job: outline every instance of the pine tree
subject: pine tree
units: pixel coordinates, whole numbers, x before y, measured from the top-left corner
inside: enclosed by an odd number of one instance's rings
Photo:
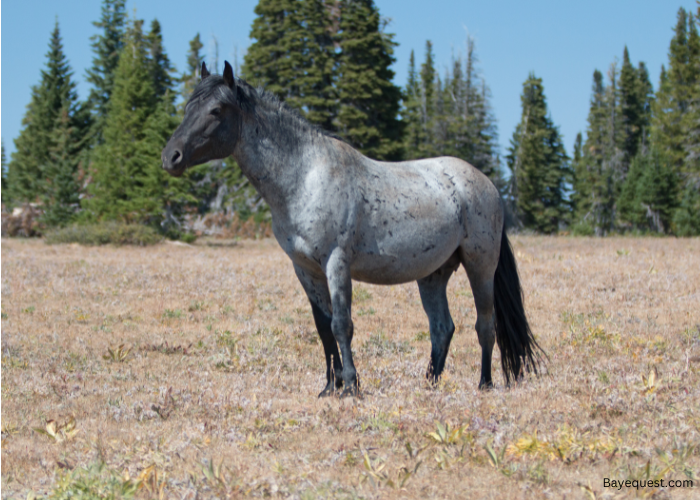
[[[578,194],[575,198],[576,207],[574,232],[588,234],[605,235],[614,229],[615,217],[615,204],[618,188],[626,173],[624,154],[618,146],[621,138],[617,88],[615,84],[616,80],[616,70],[613,64],[609,73],[610,85],[606,86],[601,71],[595,70],[593,76],[593,84],[586,138],[582,148],[582,157],[577,163],[573,189]]]
[[[565,187],[571,176],[567,157],[557,128],[552,122],[548,114],[542,81],[531,73],[524,84],[521,99],[523,109],[521,122],[517,126],[509,149],[508,164],[512,172],[513,185],[511,191],[517,214],[524,226],[545,233],[555,233],[561,224],[567,220],[569,208],[565,196]]]
[[[148,47],[151,65],[151,71],[156,98],[161,99],[167,95],[169,99],[174,100],[175,96],[172,91],[174,83],[172,75],[175,71],[171,64],[169,59],[164,50],[160,23],[155,18],[151,24],[150,31],[146,38]]]
[[[668,232],[676,204],[676,176],[667,168],[657,151],[652,150],[638,155],[632,161],[629,173],[622,188],[618,203],[618,207],[621,220],[629,223],[634,227],[644,231],[649,230],[659,233]]]
[[[418,155],[422,158],[427,158],[437,156],[439,149],[436,145],[435,129],[436,109],[436,95],[435,91],[436,81],[436,72],[434,64],[434,55],[431,41],[427,39],[425,49],[425,59],[421,66],[420,75],[421,123],[421,131],[422,141],[419,148]]]
[[[88,98],[88,105],[92,111],[94,120],[92,133],[94,142],[98,144],[102,142],[102,135],[109,102],[113,91],[115,74],[119,62],[119,58],[124,45],[123,39],[126,20],[125,0],[103,0],[100,21],[92,22],[95,27],[102,30],[102,34],[91,36],[92,46],[95,56],[92,62],[92,66],[87,72],[87,81],[93,85]]]
[[[623,62],[620,73],[620,98],[622,122],[622,149],[626,156],[627,163],[636,156],[640,146],[643,142],[643,135],[648,126],[648,116],[644,113],[647,106],[648,90],[645,83],[641,81],[640,72],[631,64],[627,47],[625,45],[623,56]]]
[[[592,179],[589,171],[589,167],[584,160],[583,153],[583,142],[582,135],[579,131],[576,136],[574,144],[573,155],[571,164],[573,175],[571,199],[572,205],[572,213],[574,224],[572,228],[573,234],[584,235],[589,235],[593,234],[593,227],[585,221],[586,215],[590,213],[592,189],[591,183]]]
[[[337,9],[335,0],[261,0],[256,7],[256,15],[250,35],[254,41],[247,51],[242,72],[245,79],[254,84],[264,87],[312,122],[327,130],[333,130],[337,109],[337,98],[334,86],[336,63],[334,32],[337,28]]]
[[[444,79],[439,78],[435,70],[433,50],[430,40],[426,44],[426,56],[419,76],[415,69],[415,58],[413,54],[409,67],[409,78],[405,91],[404,109],[402,117],[406,130],[406,158],[421,158],[447,155],[462,158],[489,176],[499,189],[503,186],[498,154],[496,122],[490,107],[488,87],[476,68],[476,58],[473,38],[468,38],[466,57],[452,57],[451,72],[446,70]]]
[[[693,91],[688,112],[683,122],[685,133],[684,149],[685,155],[683,170],[685,174],[683,181],[683,188],[679,190],[680,200],[673,221],[674,231],[680,236],[691,236],[700,234],[700,83],[696,82]],[[700,26],[700,4],[695,15],[695,27],[689,27],[690,32],[689,43],[693,48],[697,43],[697,31]],[[695,75],[700,74],[700,57],[694,57],[695,65]],[[695,46],[692,51],[698,54]]]
[[[91,218],[132,222],[155,222],[162,210],[160,188],[154,180],[160,172],[160,154],[155,152],[147,139],[147,123],[159,104],[155,92],[150,62],[147,51],[147,44],[142,32],[142,21],[134,20],[130,25],[125,35],[125,47],[114,75],[114,85],[104,129],[104,141],[93,154],[92,181],[89,187],[90,198],[83,203]]]
[[[459,60],[452,63],[454,67],[451,87],[453,91],[448,100],[454,104],[452,108],[453,124],[450,141],[453,145],[453,150],[447,153],[465,159],[489,177],[501,189],[503,184],[497,145],[498,137],[496,122],[490,107],[488,86],[477,70],[477,60],[473,37],[468,37],[466,47],[465,71],[463,77]]]
[[[414,51],[412,50],[410,56],[408,78],[406,87],[404,91],[404,96],[402,116],[402,121],[404,125],[405,131],[404,147],[406,159],[411,159],[420,158],[420,148],[423,142],[421,95],[421,84],[420,77],[416,72]]]
[[[199,202],[194,185],[196,176],[192,170],[177,178],[171,176],[160,167],[160,152],[180,122],[175,107],[170,99],[164,98],[159,101],[155,109],[146,122],[143,133],[142,154],[148,159],[148,163],[143,173],[144,182],[142,187],[143,191],[158,199],[158,207],[154,208],[151,216],[153,222],[159,222],[161,230],[169,237],[176,239],[181,236],[183,219],[190,208],[196,207]],[[166,97],[171,94],[171,89],[166,89]]]
[[[694,229],[698,226],[692,222],[694,218],[700,217],[700,211],[695,211],[697,207],[695,193],[700,185],[700,166],[697,153],[700,149],[698,128],[700,124],[700,48],[700,40],[694,16],[681,8],[678,13],[674,34],[670,44],[668,70],[662,69],[659,88],[652,107],[651,142],[658,151],[663,165],[678,177],[678,197],[676,201],[679,211],[673,219],[672,230],[678,234],[697,234]]]
[[[301,29],[301,21],[298,15],[296,2],[292,0],[260,0],[255,8],[256,17],[251,28],[250,37],[253,41],[249,47],[245,56],[242,70],[243,76],[250,84],[261,86],[282,100],[291,95],[299,95],[291,89],[293,81],[297,75],[294,71],[295,65],[295,60],[301,54],[289,52],[292,47],[288,43],[294,38],[289,36],[290,31],[297,35]]]
[[[683,172],[685,155],[684,144],[688,130],[688,112],[694,99],[700,79],[700,41],[693,15],[681,8],[678,13],[674,36],[670,43],[668,71],[664,72],[657,94],[653,111],[652,130],[652,141],[669,162],[673,170],[678,173]]]
[[[189,49],[187,57],[187,70],[179,77],[180,89],[180,95],[182,100],[178,106],[178,115],[184,116],[184,108],[194,89],[200,80],[200,74],[203,57],[201,53],[203,45],[200,39],[200,35],[198,32],[193,39],[189,42]]]
[[[44,168],[51,162],[51,153],[55,139],[53,131],[59,115],[64,108],[68,110],[68,115],[73,125],[80,125],[82,115],[77,101],[76,84],[72,80],[72,73],[68,62],[64,54],[58,22],[56,22],[51,38],[47,55],[46,69],[42,71],[41,82],[32,88],[32,96],[23,120],[23,129],[15,140],[16,151],[12,155],[12,159],[8,167],[8,184],[12,187],[8,196],[10,203],[32,202],[38,200],[44,190],[45,176]]]
[[[640,125],[642,129],[639,140],[640,144],[637,151],[643,153],[648,149],[650,145],[651,122],[652,116],[652,105],[655,98],[653,86],[651,83],[648,71],[644,62],[640,61],[637,70],[637,77],[639,99],[643,104]]]
[[[50,159],[43,167],[44,180],[41,198],[43,205],[43,211],[42,222],[50,227],[61,227],[73,222],[79,209],[81,189],[79,169],[81,161],[81,152],[84,145],[82,141],[84,134],[72,121],[70,104],[67,100],[56,118],[56,123],[51,135],[52,143],[50,151]]]
[[[3,204],[7,202],[8,195],[9,191],[8,186],[9,186],[7,176],[7,166],[5,150],[4,145],[4,141],[0,141],[1,147],[1,190],[2,202]]]
[[[402,158],[402,125],[397,117],[400,106],[401,90],[392,83],[394,74],[390,67],[393,61],[393,35],[384,32],[379,13],[372,0],[341,0],[338,40],[340,50],[336,85],[339,101],[339,108],[336,126],[339,133],[364,154],[372,158],[383,160],[397,160]]]
[[[337,115],[336,93],[334,85],[336,66],[333,27],[335,20],[331,17],[332,7],[336,2],[327,0],[301,0],[299,10],[302,28],[298,34],[287,32],[288,37],[299,37],[301,41],[301,55],[296,77],[296,87],[298,91],[298,96],[293,97],[288,102],[295,107],[311,122],[328,131],[334,131],[334,121]]]

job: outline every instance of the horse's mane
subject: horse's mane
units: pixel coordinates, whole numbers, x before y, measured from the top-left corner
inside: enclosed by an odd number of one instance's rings
[[[190,98],[190,102],[200,99],[206,99],[213,95],[223,103],[239,106],[243,111],[253,116],[258,124],[264,127],[267,133],[277,142],[298,143],[305,140],[320,136],[343,140],[337,136],[311,123],[288,105],[280,100],[273,94],[261,87],[255,88],[242,79],[235,78],[237,90],[235,95],[220,75],[210,75],[198,84]]]

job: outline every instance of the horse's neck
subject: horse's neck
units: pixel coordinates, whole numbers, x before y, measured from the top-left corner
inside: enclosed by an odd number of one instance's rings
[[[235,152],[234,156],[242,171],[270,206],[273,212],[286,209],[298,191],[299,185],[304,179],[307,166],[301,161],[302,155],[302,148],[286,148],[265,134],[263,127],[249,126],[244,128]]]

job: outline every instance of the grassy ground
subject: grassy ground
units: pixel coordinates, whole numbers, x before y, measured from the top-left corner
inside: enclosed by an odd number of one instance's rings
[[[430,350],[427,319],[423,313],[416,284],[382,287],[354,283],[355,357],[363,388],[361,400],[316,399],[325,382],[325,363],[308,304],[289,261],[272,239],[214,246],[164,243],[148,248],[48,246],[37,240],[2,240],[2,497],[56,494],[101,488],[122,496],[184,498],[266,496],[303,498],[699,498],[700,479],[693,488],[604,488],[604,478],[686,480],[700,473],[700,240],[664,239],[513,237],[525,293],[527,311],[536,336],[549,355],[548,375],[505,390],[500,371],[494,373],[495,391],[477,392],[480,363],[473,299],[462,269],[451,280],[448,295],[457,329],[443,379],[435,390],[423,381]]]

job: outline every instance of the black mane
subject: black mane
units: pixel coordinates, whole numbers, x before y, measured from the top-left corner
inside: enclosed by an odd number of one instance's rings
[[[237,105],[241,110],[254,116],[257,122],[278,140],[297,142],[306,138],[310,139],[315,136],[323,136],[341,140],[338,136],[311,123],[288,105],[280,100],[273,94],[260,87],[255,88],[242,79],[235,78],[237,90],[235,97],[221,75],[210,75],[198,84],[188,102],[192,102],[199,99],[206,99],[213,96],[224,104]]]

